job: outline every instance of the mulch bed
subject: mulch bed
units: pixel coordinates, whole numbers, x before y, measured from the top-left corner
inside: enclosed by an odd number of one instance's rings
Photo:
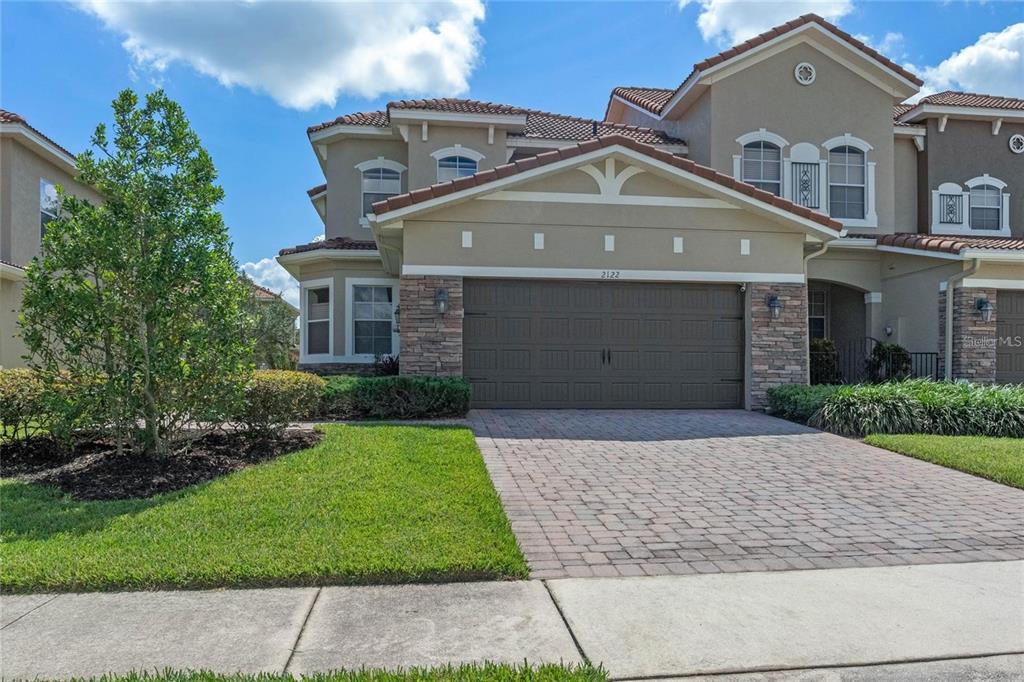
[[[78,500],[109,500],[141,498],[174,491],[218,478],[224,475],[285,454],[314,446],[324,435],[312,429],[289,429],[280,438],[258,441],[239,433],[213,433],[193,442],[187,450],[156,458],[129,453],[118,454],[112,441],[100,439],[82,442],[69,449],[44,435],[0,445],[0,477],[56,487]]]

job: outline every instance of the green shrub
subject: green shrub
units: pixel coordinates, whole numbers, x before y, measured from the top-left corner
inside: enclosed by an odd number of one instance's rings
[[[997,437],[1024,437],[1024,386],[994,386],[965,383],[937,382],[922,379],[873,385],[846,386],[839,388],[826,398],[809,422],[812,426],[843,435],[860,436],[872,433],[904,434],[915,433],[946,435],[973,435]]]
[[[245,385],[243,402],[236,421],[255,436],[264,437],[279,435],[291,422],[313,417],[318,411],[326,383],[323,378],[310,373],[284,370],[257,370]]]
[[[810,374],[810,383],[816,385],[825,384],[834,384],[839,381],[838,356],[834,342],[830,339],[811,339],[809,344]]]
[[[460,377],[385,376],[381,377],[330,377],[323,395],[322,412],[325,416],[342,419],[415,419],[464,416],[469,409],[470,389],[468,382]]]
[[[840,387],[832,385],[813,385],[791,384],[771,388],[768,392],[768,405],[770,413],[779,417],[802,423],[807,423],[811,416],[819,409],[826,399]]]
[[[0,440],[27,437],[39,430],[48,421],[44,385],[35,371],[28,369],[0,369]]]
[[[878,342],[865,362],[865,370],[870,381],[877,383],[887,381],[908,379],[912,374],[912,361],[909,352],[903,347],[898,344],[889,342]]]

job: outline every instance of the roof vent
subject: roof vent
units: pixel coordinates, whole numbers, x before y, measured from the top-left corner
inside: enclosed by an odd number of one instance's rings
[[[595,119],[593,122],[592,120],[592,132],[593,136],[597,137],[598,133],[598,123]]]

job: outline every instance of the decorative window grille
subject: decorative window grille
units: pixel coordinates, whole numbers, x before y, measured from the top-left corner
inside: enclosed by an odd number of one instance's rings
[[[794,203],[806,207],[816,209],[820,207],[819,176],[820,171],[818,163],[801,163],[793,162],[792,167],[792,176],[793,198]]]
[[[939,194],[940,220],[940,224],[956,224],[958,225],[963,223],[963,194]]]

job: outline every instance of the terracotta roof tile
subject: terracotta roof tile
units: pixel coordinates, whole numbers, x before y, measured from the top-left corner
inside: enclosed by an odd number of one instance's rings
[[[0,259],[0,264],[1,264],[16,268],[23,270],[25,269],[25,266],[21,265],[8,261]]]
[[[458,191],[484,185],[501,177],[507,177],[596,150],[616,145],[623,146],[752,197],[813,221],[838,232],[842,229],[841,223],[823,214],[815,212],[736,180],[727,175],[623,135],[609,135],[571,146],[549,151],[493,169],[481,171],[471,175],[392,197],[373,204],[374,212],[379,215]]]
[[[307,133],[312,133],[336,125],[358,125],[378,127],[388,127],[390,123],[388,115],[386,111],[372,111],[370,112],[357,112],[340,116],[333,120],[324,122],[307,128]]]
[[[346,237],[339,237],[312,242],[283,249],[278,254],[282,256],[319,250],[337,250],[360,251],[377,250],[377,245],[373,240],[368,241],[356,240]]]
[[[940,106],[956,106],[1024,110],[1024,99],[1009,97],[954,91],[945,91],[922,98],[918,104],[928,104]]]
[[[76,155],[71,152],[37,129],[29,124],[26,119],[17,113],[2,109],[0,109],[0,123],[20,124],[38,135],[57,148],[61,151],[74,159]]]
[[[713,67],[801,26],[811,23],[815,23],[918,86],[924,84],[921,79],[856,38],[816,14],[805,14],[798,18],[775,27],[761,34],[695,64],[691,72],[683,82],[688,81],[695,74]],[[614,88],[611,96],[618,96],[653,113],[658,114],[682,86],[672,89],[637,87]]]
[[[307,190],[307,195],[311,198],[326,191],[327,187],[326,183],[314,187]]]
[[[877,245],[947,253],[958,254],[965,249],[983,249],[1024,251],[1024,239],[1018,238],[994,237],[947,236],[912,233],[900,233],[889,235],[881,235],[877,237]]]
[[[420,109],[458,113],[495,114],[523,114],[528,113],[527,109],[505,104],[466,99],[450,98],[436,98],[430,99],[403,100],[388,102],[387,109]]]

